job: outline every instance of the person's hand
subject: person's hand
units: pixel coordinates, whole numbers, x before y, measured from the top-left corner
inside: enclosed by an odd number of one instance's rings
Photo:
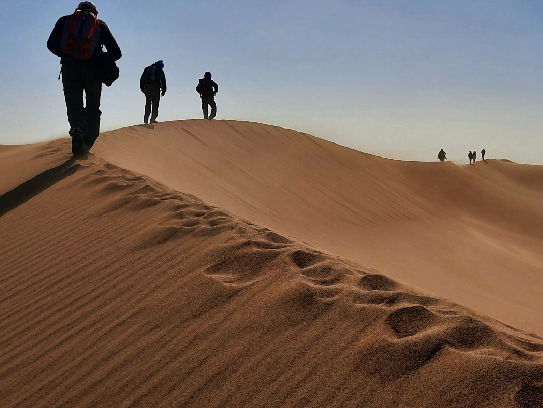
[[[162,91],[161,95],[164,96],[166,92],[164,91]]]

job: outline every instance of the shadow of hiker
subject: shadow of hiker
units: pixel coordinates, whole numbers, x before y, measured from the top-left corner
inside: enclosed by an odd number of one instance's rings
[[[77,159],[73,157],[64,163],[56,167],[49,169],[16,187],[12,190],[7,192],[0,196],[0,217],[19,206],[63,179],[75,173],[79,167],[79,164],[74,165]]]
[[[543,387],[539,386],[527,385],[523,385],[523,387],[516,393],[515,398],[515,402],[523,408],[534,408],[543,406]]]

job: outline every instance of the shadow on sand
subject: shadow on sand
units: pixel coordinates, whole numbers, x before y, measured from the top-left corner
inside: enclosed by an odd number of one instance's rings
[[[543,387],[539,386],[525,385],[515,394],[515,402],[523,408],[534,408],[543,406]]]
[[[0,196],[0,217],[39,194],[63,179],[75,173],[79,167],[79,164],[75,164],[77,159],[73,157],[64,163],[56,167],[50,169],[28,180],[12,190],[7,192]]]

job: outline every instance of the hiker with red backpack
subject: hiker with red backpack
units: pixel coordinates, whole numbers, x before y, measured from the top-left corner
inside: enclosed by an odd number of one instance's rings
[[[202,100],[202,107],[203,111],[204,119],[212,120],[216,115],[217,109],[214,97],[218,90],[218,86],[211,78],[211,73],[207,71],[204,75],[204,78],[199,79],[199,83],[196,88],[196,91],[199,93]],[[208,118],[208,106],[211,106],[211,112]]]
[[[156,123],[156,119],[158,116],[158,109],[161,95],[164,96],[166,92],[166,78],[163,70],[164,64],[162,60],[160,60],[145,68],[140,78],[140,91],[146,95],[146,101],[144,119],[144,124],[148,124],[149,115],[151,114],[150,123]]]
[[[99,136],[100,128],[100,104],[102,84],[110,85],[118,76],[118,69],[114,63],[122,57],[121,50],[105,22],[97,18],[98,12],[95,5],[88,1],[82,1],[77,7],[74,13],[60,18],[53,29],[47,42],[48,49],[54,54],[61,58],[61,73],[68,118],[71,128],[69,133],[72,138],[72,154],[77,155],[87,153]],[[85,107],[83,103],[83,91],[85,95]]]

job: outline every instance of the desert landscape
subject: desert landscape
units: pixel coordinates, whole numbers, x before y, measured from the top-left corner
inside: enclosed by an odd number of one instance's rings
[[[540,250],[543,239],[543,168],[496,159],[470,165],[397,161],[366,154],[299,132],[251,122],[189,120],[123,128],[102,134],[88,158],[72,159],[69,137],[32,145],[0,147],[0,385],[2,407],[543,407],[543,325],[539,316],[543,306],[543,256]]]

